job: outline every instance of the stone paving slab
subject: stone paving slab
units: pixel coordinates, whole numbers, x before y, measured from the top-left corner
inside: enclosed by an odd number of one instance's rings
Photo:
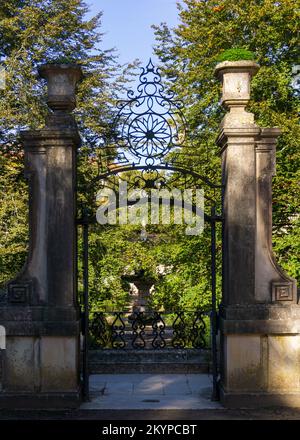
[[[179,379],[179,380],[167,383],[164,383],[163,387],[165,396],[166,395],[188,395],[192,394],[189,384],[187,380],[188,379],[183,380]]]
[[[215,409],[222,408],[221,405],[193,396],[189,396],[186,398],[183,396],[173,396],[173,400],[168,396],[164,396],[160,394],[153,394],[140,396],[134,395],[130,399],[124,397],[116,399],[116,397],[108,399],[102,398],[93,399],[91,402],[85,403],[81,406],[81,410],[99,409],[108,410],[106,409],[115,410],[179,410],[188,409],[192,410],[211,409]]]
[[[145,394],[146,395],[153,395],[151,394],[158,395],[163,395],[164,393],[164,389],[163,384],[162,382],[150,383],[145,383],[141,382],[143,383],[134,384],[134,389],[133,393],[136,394],[141,395]]]
[[[104,395],[120,394],[131,395],[133,392],[133,383],[128,381],[128,382],[119,383],[121,382],[114,382],[108,381],[106,384],[104,391]]]
[[[85,410],[99,409],[124,410],[134,409],[151,410],[157,410],[162,409],[167,410],[186,409],[222,409],[221,403],[210,401],[212,385],[212,377],[207,375],[169,374],[104,374],[100,375],[90,375],[91,400],[81,405],[80,409]]]
[[[189,384],[193,387],[202,386],[206,386],[210,383],[212,387],[213,378],[212,375],[204,374],[188,374],[187,376]]]

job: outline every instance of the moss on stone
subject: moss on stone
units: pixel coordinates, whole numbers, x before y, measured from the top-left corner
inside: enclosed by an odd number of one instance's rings
[[[246,49],[238,48],[233,48],[231,49],[225,50],[219,54],[217,58],[217,62],[230,61],[253,60],[255,59],[255,55],[253,52]]]

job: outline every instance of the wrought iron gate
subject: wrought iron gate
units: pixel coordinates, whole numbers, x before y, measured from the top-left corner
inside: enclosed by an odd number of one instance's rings
[[[115,142],[110,146],[105,146],[101,160],[102,170],[97,177],[90,182],[90,187],[101,181],[101,187],[115,187],[123,172],[137,171],[133,185],[146,190],[173,187],[180,177],[184,179],[184,185],[196,187],[203,183],[213,191],[221,193],[222,186],[214,184],[207,178],[186,167],[183,157],[191,154],[191,149],[185,146],[186,133],[181,101],[174,100],[172,92],[168,94],[164,91],[159,72],[150,61],[140,76],[140,83],[135,94],[129,91],[128,98],[118,103],[119,112],[114,125],[116,129]],[[217,306],[216,283],[216,223],[222,221],[222,213],[218,214],[216,209],[222,209],[220,199],[208,196],[204,196],[210,206],[209,212],[203,212],[205,223],[210,225],[210,239],[211,301],[209,309],[203,310],[174,311],[164,312],[155,310],[111,311],[89,312],[89,226],[96,223],[95,215],[85,208],[78,222],[81,228],[82,242],[83,291],[81,297],[83,346],[82,373],[84,397],[89,399],[89,367],[88,362],[89,336],[93,335],[99,347],[125,350],[130,346],[135,349],[192,348],[207,348],[207,342],[204,337],[207,319],[209,318],[211,331],[210,345],[212,357],[213,390],[212,399],[218,400]],[[197,214],[197,206],[191,201],[191,210]],[[120,208],[116,204],[115,209]]]

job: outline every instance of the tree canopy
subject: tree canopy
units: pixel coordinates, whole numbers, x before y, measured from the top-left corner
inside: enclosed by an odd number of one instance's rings
[[[164,23],[154,27],[157,40],[156,53],[160,59],[162,69],[172,87],[185,103],[186,116],[191,133],[200,158],[205,157],[210,158],[204,166],[199,162],[199,166],[210,175],[220,171],[219,160],[219,153],[214,146],[218,126],[224,113],[219,106],[220,85],[213,75],[214,68],[218,59],[225,50],[238,47],[253,52],[261,68],[252,81],[252,99],[248,109],[255,114],[256,122],[261,126],[278,126],[282,129],[277,148],[277,172],[273,182],[273,236],[275,251],[279,261],[291,275],[300,279],[299,255],[300,251],[299,180],[300,175],[299,128],[299,86],[295,85],[293,69],[299,62],[298,26],[299,20],[299,10],[297,0],[276,1],[268,0],[241,0],[237,2],[233,0],[185,0],[178,5],[181,22],[175,29],[171,29]]]
[[[80,180],[84,179],[81,172],[90,155],[111,135],[111,122],[114,116],[114,104],[117,94],[122,92],[131,70],[130,66],[122,67],[118,64],[113,50],[102,50],[101,13],[90,19],[85,19],[88,8],[83,0],[4,0],[0,5],[0,59],[6,73],[6,86],[0,93],[0,196],[1,200],[0,215],[0,283],[7,281],[18,271],[25,260],[28,224],[27,220],[28,212],[27,208],[28,200],[27,184],[24,178],[23,149],[20,143],[20,130],[42,128],[47,110],[45,95],[45,84],[39,79],[37,69],[42,64],[62,59],[80,64],[84,71],[84,79],[78,87],[76,117],[83,143],[79,156],[79,166]]]
[[[299,189],[299,91],[293,81],[293,68],[299,61],[297,28],[299,19],[295,0],[276,1],[266,0],[214,1],[185,0],[179,7],[181,23],[174,29],[169,29],[165,23],[155,27],[157,43],[155,51],[159,57],[166,82],[183,102],[188,134],[185,149],[186,155],[182,155],[185,167],[199,172],[217,184],[220,180],[221,169],[219,152],[215,142],[219,124],[224,113],[219,104],[220,84],[212,74],[218,58],[228,49],[238,48],[253,52],[262,68],[252,82],[252,100],[248,108],[254,112],[258,124],[262,126],[279,126],[282,130],[277,149],[277,174],[274,180],[273,210],[275,250],[280,262],[291,275],[300,278],[299,256],[300,248]],[[86,185],[102,168],[101,156],[102,146],[111,143],[116,98],[127,86],[134,66],[119,67],[113,51],[102,49],[101,14],[86,20],[87,5],[81,0],[2,0],[0,7],[0,56],[6,71],[6,88],[0,91],[0,276],[0,285],[13,277],[25,260],[27,235],[27,184],[23,177],[23,152],[19,139],[20,129],[41,128],[47,110],[45,102],[45,87],[37,76],[37,68],[40,64],[61,59],[82,64],[85,76],[78,89],[78,104],[75,113],[83,141],[79,154],[79,202],[93,207],[95,194],[86,192]],[[128,286],[122,278],[125,272],[143,269],[145,276],[155,280],[157,293],[153,298],[153,306],[169,308],[191,308],[210,304],[210,249],[209,230],[201,236],[186,236],[181,226],[147,226],[148,240],[140,240],[141,227],[129,225],[124,226],[98,225],[90,230],[90,288],[94,308],[109,304],[122,308],[128,299]],[[162,278],[156,271],[159,265],[171,268]]]

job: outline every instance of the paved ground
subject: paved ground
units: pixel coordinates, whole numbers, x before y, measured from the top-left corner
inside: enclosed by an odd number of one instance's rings
[[[90,402],[85,403],[81,406],[81,410],[87,409],[124,410],[130,409],[137,410],[162,410],[178,410],[189,409],[193,410],[206,409],[222,409],[220,402],[211,402],[212,382],[212,377],[204,374],[122,374],[118,375],[102,374],[102,375],[90,375]]]
[[[247,409],[238,409],[232,410],[223,408],[220,403],[210,401],[212,376],[195,374],[170,374],[154,375],[150,374],[120,375],[106,375],[94,375],[90,377],[91,400],[81,405],[80,409],[67,411],[55,410],[42,411],[36,410],[0,410],[0,420],[107,420],[300,420],[300,409],[273,408]]]

